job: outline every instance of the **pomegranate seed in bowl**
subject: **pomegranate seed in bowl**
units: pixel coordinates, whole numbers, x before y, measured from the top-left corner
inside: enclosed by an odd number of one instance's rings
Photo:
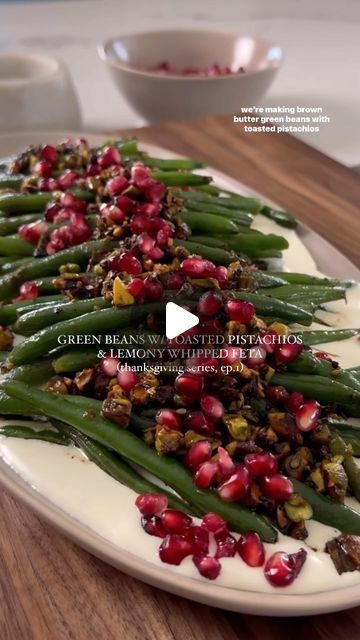
[[[162,513],[161,517],[161,521],[163,526],[167,533],[185,534],[191,525],[193,520],[186,514],[178,510],[172,509],[165,509]]]
[[[222,517],[215,513],[210,512],[203,516],[201,525],[208,533],[221,534],[227,532],[227,523]]]
[[[184,462],[190,471],[195,472],[199,467],[203,463],[210,460],[212,450],[210,442],[206,440],[200,440],[192,445],[187,451],[184,458]]]
[[[225,557],[234,557],[236,552],[236,548],[237,540],[227,531],[222,532],[215,534],[216,545],[217,545],[215,556],[218,559]]]
[[[237,542],[237,550],[240,556],[245,563],[252,567],[258,567],[263,565],[265,561],[265,549],[259,534],[253,531],[249,531],[240,536]]]
[[[161,538],[166,538],[167,532],[165,529],[159,516],[152,516],[143,516],[141,519],[141,525],[145,532],[152,536],[160,537]]]
[[[217,293],[212,291],[208,291],[201,296],[198,302],[197,309],[197,313],[201,315],[210,316],[217,314],[220,310],[222,306],[222,301],[221,296]]]
[[[278,465],[276,457],[270,452],[262,452],[260,453],[250,453],[245,456],[245,464],[247,468],[252,476],[270,476],[278,472]]]
[[[217,462],[205,461],[197,468],[194,478],[194,484],[200,488],[208,488],[213,482],[219,470]]]
[[[193,553],[193,546],[191,542],[187,537],[177,534],[168,534],[160,545],[159,552],[160,559],[165,563],[175,565],[180,565],[183,559]]]
[[[274,475],[262,477],[261,481],[260,486],[263,493],[266,497],[272,499],[276,501],[285,501],[291,496],[294,491],[293,485],[290,479],[285,476],[281,474],[274,474]]]
[[[194,556],[193,561],[200,574],[204,577],[210,580],[215,580],[219,576],[221,569],[221,565],[217,558],[210,556]]]
[[[168,502],[167,498],[164,494],[147,493],[147,494],[139,494],[135,501],[135,505],[144,516],[149,516],[160,515],[167,508]]]
[[[275,587],[285,587],[293,583],[299,574],[306,560],[307,553],[302,547],[298,552],[291,554],[279,551],[275,553],[267,560],[264,571],[266,578],[271,585]]]
[[[156,415],[156,423],[162,425],[169,427],[171,429],[181,429],[183,421],[182,415],[172,409],[168,409],[164,408],[159,410]]]
[[[310,431],[316,428],[321,412],[321,407],[319,403],[315,400],[307,400],[296,410],[295,415],[295,419],[297,427],[300,431],[305,432]]]
[[[200,400],[200,404],[203,411],[210,419],[216,421],[220,419],[224,415],[225,411],[224,407],[221,401],[216,397],[212,395],[208,394],[203,394]]]
[[[251,321],[255,313],[255,308],[253,304],[249,302],[241,300],[229,300],[226,304],[226,311],[228,315],[230,320],[240,322],[244,324],[249,324]]]
[[[249,491],[251,482],[250,479],[250,475],[247,469],[244,465],[238,465],[234,474],[219,486],[217,490],[220,497],[226,501],[240,501],[245,498]]]

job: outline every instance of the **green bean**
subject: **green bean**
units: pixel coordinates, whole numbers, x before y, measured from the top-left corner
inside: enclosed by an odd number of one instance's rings
[[[180,496],[203,513],[211,511],[217,513],[229,522],[233,529],[239,531],[255,530],[265,541],[274,542],[277,538],[276,530],[261,517],[252,512],[248,508],[239,504],[223,502],[213,491],[195,488],[190,474],[180,462],[169,456],[160,456],[135,435],[127,430],[122,429],[100,416],[92,416],[91,412],[84,412],[83,408],[69,401],[59,402],[56,394],[50,394],[40,390],[32,388],[20,382],[14,381],[4,383],[4,390],[15,398],[27,397],[30,406],[39,408],[44,414],[68,424],[77,429],[82,433],[121,455],[129,461],[138,465],[173,488]]]
[[[355,535],[360,535],[360,514],[349,507],[335,502],[328,497],[321,494],[296,479],[292,479],[295,490],[299,494],[310,503],[313,509],[313,515],[314,519],[326,525],[337,528],[344,533]]]
[[[237,233],[237,234],[227,236],[226,238],[216,239],[206,236],[199,236],[195,234],[190,239],[205,245],[213,246],[216,242],[216,246],[229,250],[233,250],[237,253],[243,252],[251,257],[255,256],[266,257],[269,251],[271,256],[279,250],[283,250],[288,247],[288,243],[283,237],[272,234],[265,235],[261,234],[251,235],[247,234]],[[203,232],[206,233],[206,228]]]
[[[187,200],[185,210],[196,212],[212,213],[220,216],[234,221],[234,223],[248,227],[253,220],[253,215],[242,211],[237,211],[228,209],[219,205],[207,204],[191,200]]]
[[[309,292],[308,294],[302,293],[296,296],[296,295],[291,296],[286,299],[290,302],[295,301],[300,305],[307,302],[311,302],[315,304],[317,308],[327,303],[345,298],[345,294],[343,289],[337,288],[332,288],[322,292]]]
[[[252,276],[255,280],[259,288],[265,288],[280,287],[285,284],[285,281],[278,277],[273,276],[270,272],[268,273],[259,271],[245,270],[243,271],[243,275]]]
[[[358,501],[360,501],[360,468],[358,468],[354,459],[344,441],[341,437],[337,435],[330,442],[330,451],[333,456],[337,456],[339,455],[343,457],[343,464],[351,491]]]
[[[68,319],[75,318],[92,311],[112,307],[111,303],[107,301],[102,296],[90,299],[80,300],[75,300],[55,303],[55,305],[41,309],[36,309],[20,316],[14,326],[14,331],[26,336],[31,335],[35,332],[43,328]]]
[[[0,208],[4,213],[5,215],[12,214],[30,212],[42,211],[47,204],[54,198],[54,194],[51,192],[39,192],[34,194],[26,193],[22,193],[0,194]],[[90,191],[74,190],[74,195],[80,199],[90,201],[94,199],[94,195]]]
[[[26,176],[21,174],[14,175],[4,172],[0,172],[0,190],[5,189],[13,189],[17,191],[20,187],[22,183]]]
[[[98,354],[100,349],[81,349],[73,350],[73,349],[63,353],[63,354],[53,360],[53,368],[56,374],[67,373],[95,366],[99,361]]]
[[[185,159],[181,158],[177,159],[165,159],[147,156],[141,156],[141,161],[144,165],[157,170],[166,171],[190,171],[203,168],[206,166],[203,162],[189,159]]]
[[[309,398],[313,398],[321,402],[331,403],[335,403],[344,408],[351,416],[360,417],[360,393],[343,384],[332,379],[316,375],[307,375],[291,373],[275,373],[271,378],[270,385],[279,385],[283,386],[290,391],[299,391]]]
[[[39,440],[66,446],[72,443],[70,439],[65,433],[61,433],[47,429],[37,430],[23,425],[13,424],[9,424],[0,427],[0,436],[12,437],[17,438],[33,440]]]
[[[27,241],[22,239],[17,235],[15,236],[0,236],[0,255],[10,256],[14,255],[21,256],[32,256],[35,249],[35,245]]]
[[[306,274],[300,273],[278,272],[272,272],[271,271],[272,275],[280,277],[285,280],[290,284],[307,285],[334,286],[338,286],[347,288],[353,286],[354,281],[350,280],[344,280],[332,278],[326,278],[313,276]]]
[[[231,197],[220,197],[214,194],[220,194],[220,190],[212,185],[204,185],[197,188],[197,191],[176,191],[175,194],[185,199],[190,199],[209,204],[220,205],[227,208],[237,210],[243,210],[252,213],[257,213],[260,211],[261,205],[260,201],[255,198],[242,196],[237,194]],[[205,192],[205,190],[211,190],[210,194]],[[226,193],[223,190],[222,193]]]
[[[0,351],[0,363],[3,363],[7,358],[9,354],[9,352],[7,351]]]
[[[340,436],[346,443],[346,444],[351,445],[353,455],[360,458],[360,427],[355,426],[348,423],[332,422],[328,422],[328,426],[332,434]]]
[[[288,365],[288,370],[291,371],[302,374],[314,374],[333,379],[355,390],[360,392],[360,382],[350,373],[348,371],[333,367],[332,363],[324,359],[318,358],[309,350],[303,350],[300,354],[297,359]]]
[[[338,330],[320,330],[298,331],[293,331],[292,334],[296,335],[302,338],[302,343],[305,345],[314,345],[331,342],[345,340],[357,335],[360,333],[360,329],[340,329]]]
[[[13,233],[18,230],[19,226],[25,224],[29,224],[37,221],[42,217],[42,213],[32,213],[6,218],[0,220],[0,235],[3,236]]]
[[[267,290],[267,294],[271,296],[272,295],[279,299],[289,300],[292,298],[300,299],[298,298],[311,299],[313,296],[315,299],[320,298],[323,294],[333,296],[335,297],[331,299],[345,298],[345,289],[341,287],[332,287],[300,285],[292,284],[287,284],[281,287],[276,287]]]
[[[114,146],[120,151],[123,156],[135,156],[139,154],[138,144],[137,139],[133,138],[125,138],[123,139],[114,140],[110,139],[106,140],[101,146],[100,149],[109,146]]]
[[[213,179],[210,177],[187,172],[169,171],[152,171],[151,175],[153,179],[160,181],[167,186],[195,186],[204,184],[208,184]],[[0,208],[1,206],[1,200],[0,202]]]
[[[5,261],[0,268],[0,277],[10,272],[12,272],[29,262],[33,258],[29,257],[20,258],[13,256],[6,256]]]
[[[65,321],[56,323],[41,330],[26,339],[21,343],[15,346],[9,357],[9,361],[14,365],[24,364],[35,360],[39,357],[49,352],[59,346],[59,336],[80,335],[85,334],[92,335],[98,332],[105,332],[110,330],[128,326],[139,321],[151,312],[162,312],[165,307],[165,303],[158,303],[148,303],[140,305],[132,305],[119,309],[114,307],[91,312]]]
[[[48,276],[55,274],[62,265],[69,263],[84,264],[95,252],[103,250],[110,250],[118,246],[118,242],[109,242],[105,240],[92,241],[68,248],[43,258],[34,258],[22,266],[13,273],[6,274],[0,278],[0,299],[4,300],[17,293],[19,285],[26,281]]]
[[[136,432],[141,433],[146,430],[155,426],[155,422],[154,420],[150,420],[141,416],[140,416],[133,411],[132,412],[130,418],[130,426],[132,430]]]
[[[46,305],[47,302],[52,301],[59,301],[64,298],[61,294],[57,296],[44,296],[40,298],[23,300],[9,304],[0,304],[0,324],[5,325],[9,325],[16,321],[19,312],[24,311],[29,307],[33,309],[34,308],[41,308]]]
[[[229,252],[221,248],[211,247],[194,242],[191,240],[182,240],[174,239],[173,243],[175,247],[176,246],[182,246],[186,249],[192,254],[198,255],[219,265],[228,265],[232,262],[237,261],[237,256],[235,253]]]
[[[288,228],[294,229],[297,227],[298,223],[295,217],[290,214],[290,213],[272,208],[267,206],[263,206],[260,211],[261,214],[272,220],[281,226]]]
[[[215,214],[182,210],[179,214],[178,214],[182,221],[188,225],[192,232],[202,232],[210,235],[225,234],[237,234],[238,230],[236,224],[232,221]]]
[[[16,379],[34,385],[40,384],[47,380],[53,373],[50,361],[45,360],[35,364],[14,368],[1,379],[0,384],[0,414],[9,415],[28,415],[29,409],[26,397],[15,401],[14,399],[9,397],[4,391],[2,387],[3,383],[7,381]]]

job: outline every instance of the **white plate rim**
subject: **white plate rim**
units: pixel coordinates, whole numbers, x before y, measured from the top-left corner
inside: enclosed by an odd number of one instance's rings
[[[34,489],[0,457],[0,483],[14,496],[19,499],[42,519],[54,526],[66,536],[97,557],[130,575],[154,586],[197,602],[237,612],[266,616],[289,617],[334,612],[360,605],[360,585],[323,592],[287,595],[278,591],[273,594],[247,591],[217,585],[213,582],[204,582],[173,573],[167,569],[156,565],[149,561],[145,561],[113,544],[102,537],[65,512]],[[94,140],[94,144],[115,134],[100,134],[54,131],[38,131],[0,136],[0,158],[3,144],[19,143],[28,145],[29,137],[36,141],[58,139],[71,135],[80,135]],[[332,253],[332,260],[340,261],[342,278],[350,269],[351,277],[360,278],[360,271],[329,243],[305,226],[301,224],[301,235],[304,242],[312,238],[315,248],[320,244],[323,251]],[[232,183],[234,187],[260,196],[269,203],[269,199],[223,173],[209,167],[211,174]],[[146,144],[142,145],[164,154],[169,154],[169,150]],[[317,251],[312,250],[316,261]]]

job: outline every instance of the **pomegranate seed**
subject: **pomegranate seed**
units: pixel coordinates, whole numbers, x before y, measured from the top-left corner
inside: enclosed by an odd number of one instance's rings
[[[108,181],[106,186],[107,188],[108,194],[112,197],[114,197],[120,195],[128,186],[128,181],[124,176],[118,175]]]
[[[214,580],[219,576],[221,569],[221,565],[219,561],[215,558],[211,556],[193,556],[193,561],[201,576],[202,576],[210,580]]]
[[[29,281],[24,283],[20,286],[19,292],[19,296],[15,299],[15,301],[19,301],[29,299],[33,299],[38,297],[39,295],[39,289],[36,283],[34,282]]]
[[[266,392],[267,398],[274,404],[281,404],[285,403],[285,405],[288,398],[289,398],[289,394],[283,386],[277,385],[275,386],[269,387]]]
[[[203,517],[201,526],[209,533],[218,534],[222,534],[227,532],[227,523],[222,517],[215,513],[210,512]]]
[[[56,164],[56,163],[58,159],[58,154],[54,146],[50,145],[44,145],[41,150],[41,157],[46,161],[52,165]]]
[[[38,184],[38,189],[43,192],[51,192],[55,191],[59,189],[59,185],[58,181],[54,178],[50,177],[51,178],[43,178],[39,179]]]
[[[163,206],[159,203],[141,203],[137,205],[135,213],[140,214],[146,217],[151,219],[150,226],[154,222],[154,218],[160,215]],[[152,226],[152,231],[156,230]]]
[[[210,336],[222,334],[224,333],[224,326],[218,318],[207,318],[200,323],[201,333],[206,336]]]
[[[302,351],[304,345],[296,343],[291,343],[287,342],[278,346],[276,354],[276,358],[278,363],[287,365],[296,360]]]
[[[295,413],[300,407],[304,402],[304,397],[302,393],[298,392],[293,392],[288,395],[288,396],[285,401],[284,404],[287,410],[293,413]]]
[[[131,275],[139,275],[143,270],[141,263],[137,258],[129,253],[123,253],[117,260],[115,269],[122,272],[125,272]]]
[[[146,300],[151,301],[158,301],[162,299],[163,295],[163,287],[162,283],[158,280],[156,276],[151,276],[144,279],[144,284],[143,293]]]
[[[265,363],[267,355],[266,348],[258,346],[249,350],[249,355],[246,360],[246,363],[249,368],[253,368],[261,365]]]
[[[62,193],[60,197],[60,205],[63,207],[70,207],[75,208],[77,199],[76,198],[72,193]]]
[[[168,502],[166,495],[155,493],[147,493],[145,494],[141,494],[136,498],[135,503],[136,507],[138,508],[142,515],[147,516],[157,516],[161,515],[163,511],[167,508]]]
[[[18,234],[20,238],[29,242],[33,244],[37,244],[44,233],[46,233],[48,227],[46,223],[42,221],[37,221],[37,222],[21,225],[18,230]]]
[[[245,464],[247,468],[252,476],[270,476],[275,474],[278,470],[278,465],[276,457],[272,453],[268,452],[262,453],[250,453],[245,456]]]
[[[101,168],[106,168],[113,165],[118,165],[121,161],[121,157],[119,152],[115,147],[109,146],[104,149],[100,155],[98,159],[98,163]]]
[[[37,162],[34,167],[33,172],[44,178],[48,178],[50,177],[53,170],[52,164],[44,160]]]
[[[177,412],[175,410],[169,409],[164,408],[159,410],[156,415],[156,420],[157,424],[163,425],[173,429],[177,430],[181,429],[183,420],[181,415]]]
[[[202,435],[209,435],[213,434],[215,430],[213,425],[207,417],[200,411],[188,411],[186,418],[187,427],[192,430]]]
[[[169,238],[172,237],[173,233],[169,225],[167,225],[161,229],[157,232],[156,238],[157,244],[161,247],[165,247],[167,246],[169,242]]]
[[[316,428],[321,412],[321,405],[315,400],[307,400],[296,410],[295,415],[295,419],[297,427],[300,431],[305,432],[310,431]]]
[[[236,551],[236,547],[237,541],[230,533],[226,531],[215,535],[215,538],[217,546],[215,557],[218,559],[225,557],[234,557]]]
[[[99,174],[101,170],[100,166],[97,164],[93,164],[86,170],[85,175],[87,177],[93,177],[99,175]]]
[[[198,302],[197,309],[198,314],[208,316],[212,316],[219,312],[222,306],[222,300],[220,295],[212,291],[208,291],[201,296]]]
[[[142,233],[138,239],[138,247],[142,253],[147,254],[151,251],[155,245],[155,239],[146,233]]]
[[[161,518],[162,524],[167,533],[183,534],[187,531],[192,524],[192,518],[186,514],[180,511],[173,509],[167,509],[162,512]]]
[[[164,528],[160,517],[156,516],[143,516],[141,519],[141,525],[144,530],[150,535],[162,538],[166,537],[167,533]]]
[[[161,202],[165,195],[166,191],[166,187],[162,182],[155,180],[151,178],[146,179],[148,180],[142,182],[141,187],[146,200],[151,203],[155,203],[156,204]]]
[[[100,208],[101,217],[102,216],[105,218],[110,218],[111,221],[117,224],[121,224],[124,222],[126,215],[119,207],[115,205],[111,205],[103,204]]]
[[[52,222],[61,209],[59,205],[56,203],[49,203],[46,207],[44,217],[46,221]]]
[[[268,330],[262,332],[260,336],[260,343],[263,348],[269,353],[274,353],[278,347],[278,343],[279,337],[275,330],[268,329]]]
[[[119,371],[117,376],[118,382],[122,389],[127,393],[131,391],[139,381],[140,379],[137,373],[129,369],[124,369]]]
[[[217,448],[218,458],[219,469],[222,476],[228,477],[232,475],[235,471],[235,465],[227,450],[220,446]]]
[[[115,205],[121,209],[125,214],[127,214],[132,210],[133,206],[133,202],[129,197],[122,195],[115,198]]]
[[[325,352],[321,351],[320,351],[313,353],[315,354],[313,355],[322,360],[327,360],[325,361],[333,362],[333,361],[329,354]]]
[[[207,461],[204,462],[198,467],[194,477],[194,482],[196,486],[203,488],[209,487],[212,483],[219,470],[218,464],[215,462]]]
[[[140,163],[137,163],[132,166],[131,171],[131,179],[134,184],[137,185],[141,186],[142,182],[150,177],[150,168]]]
[[[200,400],[200,404],[203,411],[209,418],[215,421],[221,419],[225,412],[224,406],[220,400],[215,396],[208,394],[203,394]]]
[[[228,286],[228,271],[227,267],[223,266],[217,266],[215,270],[215,277],[218,281],[221,289],[226,289]]]
[[[151,260],[156,261],[157,261],[164,257],[165,254],[164,253],[160,247],[155,247],[149,251],[148,255]]]
[[[116,377],[118,373],[118,368],[120,361],[118,358],[113,357],[109,356],[104,356],[99,364],[99,368],[104,375],[110,377]]]
[[[174,385],[177,392],[179,395],[195,400],[199,398],[201,394],[203,388],[204,382],[202,377],[189,374],[190,373],[183,373],[178,375],[175,381]]]
[[[166,283],[166,288],[170,290],[177,290],[181,288],[184,283],[184,277],[181,273],[173,272],[175,273],[171,273],[167,276]]]
[[[79,175],[76,171],[70,170],[66,170],[58,179],[59,185],[61,189],[65,190],[71,188],[79,177]]]
[[[162,562],[174,565],[179,565],[183,559],[193,553],[193,546],[191,542],[187,537],[177,534],[168,534],[164,539],[160,546],[159,555]]]
[[[187,467],[193,472],[203,463],[210,460],[211,455],[212,451],[211,444],[206,440],[202,440],[195,443],[187,450],[184,458],[184,462]]]
[[[275,553],[267,560],[264,571],[265,577],[273,587],[285,587],[293,583],[293,582],[299,574],[305,562],[307,555],[307,553],[302,547],[298,552],[291,554],[279,551]]]
[[[238,346],[230,347],[226,344],[225,353],[221,359],[221,363],[228,365],[232,365],[236,363],[240,363],[244,359],[245,355],[245,350]]]
[[[244,562],[251,567],[258,567],[263,565],[265,560],[265,549],[259,534],[253,531],[248,531],[240,536],[237,543],[237,551]]]
[[[261,481],[261,489],[264,495],[269,498],[278,501],[284,501],[288,499],[292,494],[294,490],[293,485],[290,479],[281,474],[273,474],[275,475],[267,476],[263,477]]]
[[[240,322],[244,324],[249,324],[251,321],[255,313],[255,308],[253,304],[249,302],[241,300],[229,300],[226,304],[226,310],[230,320]]]
[[[135,278],[130,281],[130,282],[127,287],[127,289],[132,296],[136,299],[140,298],[143,292],[144,288],[144,281],[139,278]]]
[[[191,526],[187,533],[187,537],[190,541],[192,545],[194,555],[202,556],[206,556],[209,551],[209,534],[205,529],[200,526],[194,525],[196,526]]]
[[[201,277],[204,273],[206,266],[205,260],[201,258],[190,257],[185,259],[180,266],[181,270],[189,277]]]
[[[217,490],[219,495],[223,500],[230,501],[243,500],[249,492],[250,486],[250,476],[247,468],[243,465],[239,465],[233,475],[219,486]]]

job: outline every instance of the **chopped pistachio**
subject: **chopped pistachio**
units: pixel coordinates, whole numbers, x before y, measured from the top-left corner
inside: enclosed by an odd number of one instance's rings
[[[180,431],[174,430],[169,429],[161,425],[156,425],[156,430],[155,445],[156,451],[160,454],[164,455],[173,453],[179,450],[182,446],[184,442],[184,436]]]
[[[290,331],[289,330],[288,326],[282,323],[278,322],[273,322],[273,323],[269,325],[269,329],[273,330],[274,331],[279,335],[284,336],[288,336]]]
[[[250,431],[248,423],[246,419],[240,414],[235,415],[229,414],[225,414],[223,417],[223,421],[228,429],[231,435],[235,440],[244,441],[249,440]]]
[[[290,497],[284,504],[284,508],[287,515],[290,520],[297,523],[301,521],[307,520],[311,519],[313,515],[313,511],[311,506],[300,494],[294,493]]]

